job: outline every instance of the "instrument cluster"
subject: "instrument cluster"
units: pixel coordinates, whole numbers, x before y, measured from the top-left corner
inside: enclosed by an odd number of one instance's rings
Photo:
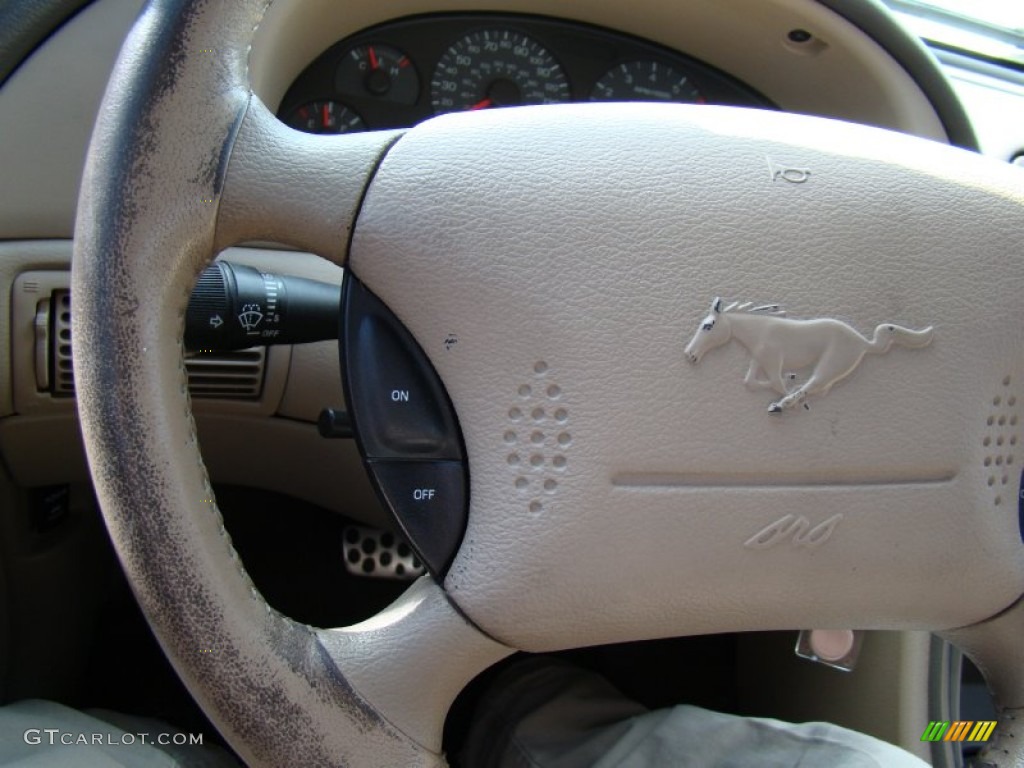
[[[640,39],[582,24],[537,17],[490,14],[420,16],[387,23],[358,33],[332,46],[305,69],[285,94],[278,116],[293,128],[314,133],[341,133],[364,130],[408,127],[441,113],[520,105],[591,101],[661,101],[722,104],[774,108],[770,101],[741,82],[695,59]]]

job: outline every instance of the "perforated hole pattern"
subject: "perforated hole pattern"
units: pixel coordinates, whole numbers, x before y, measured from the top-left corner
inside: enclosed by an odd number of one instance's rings
[[[568,454],[573,441],[569,420],[569,411],[564,402],[564,394],[547,362],[539,361],[534,364],[531,375],[516,388],[514,401],[508,411],[508,426],[503,436],[513,487],[522,500],[528,513],[536,515],[544,512],[546,504],[553,500],[569,466]]]
[[[1020,435],[1018,399],[1011,376],[1007,375],[1002,381],[999,390],[992,398],[986,420],[986,429],[982,438],[982,446],[985,450],[983,461],[987,485],[991,491],[993,504],[997,506],[1015,501],[1016,482],[1020,475],[1018,464]]]

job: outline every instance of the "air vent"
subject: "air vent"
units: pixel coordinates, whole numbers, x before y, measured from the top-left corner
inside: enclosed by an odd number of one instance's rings
[[[233,352],[221,352],[199,353],[185,360],[190,392],[195,399],[258,399],[262,390],[266,352],[265,348],[254,348]],[[67,290],[53,291],[49,345],[53,371],[51,392],[54,396],[71,397],[75,394],[72,360],[70,294]]]
[[[65,290],[53,291],[51,302],[51,320],[49,342],[52,363],[51,391],[54,396],[74,396],[74,388],[71,341],[70,292]]]
[[[218,399],[257,399],[261,391],[266,352],[266,348],[253,348],[234,352],[210,353],[201,353],[186,360],[189,387],[192,397]]]

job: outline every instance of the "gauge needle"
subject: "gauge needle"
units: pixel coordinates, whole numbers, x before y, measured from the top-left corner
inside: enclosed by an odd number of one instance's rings
[[[371,67],[372,70],[377,70],[379,66],[379,63],[373,47],[369,45],[368,50],[368,54]]]
[[[322,107],[322,114],[323,123],[326,127],[330,124],[329,111],[329,107],[326,103]]]
[[[475,110],[484,109],[493,105],[493,101],[489,98],[486,98],[470,106],[468,110]]]

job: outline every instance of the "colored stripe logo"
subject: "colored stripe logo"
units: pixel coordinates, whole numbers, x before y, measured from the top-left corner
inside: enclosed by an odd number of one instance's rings
[[[997,721],[931,721],[922,734],[921,741],[936,742],[940,741],[971,742],[983,742],[988,741],[997,725]]]

